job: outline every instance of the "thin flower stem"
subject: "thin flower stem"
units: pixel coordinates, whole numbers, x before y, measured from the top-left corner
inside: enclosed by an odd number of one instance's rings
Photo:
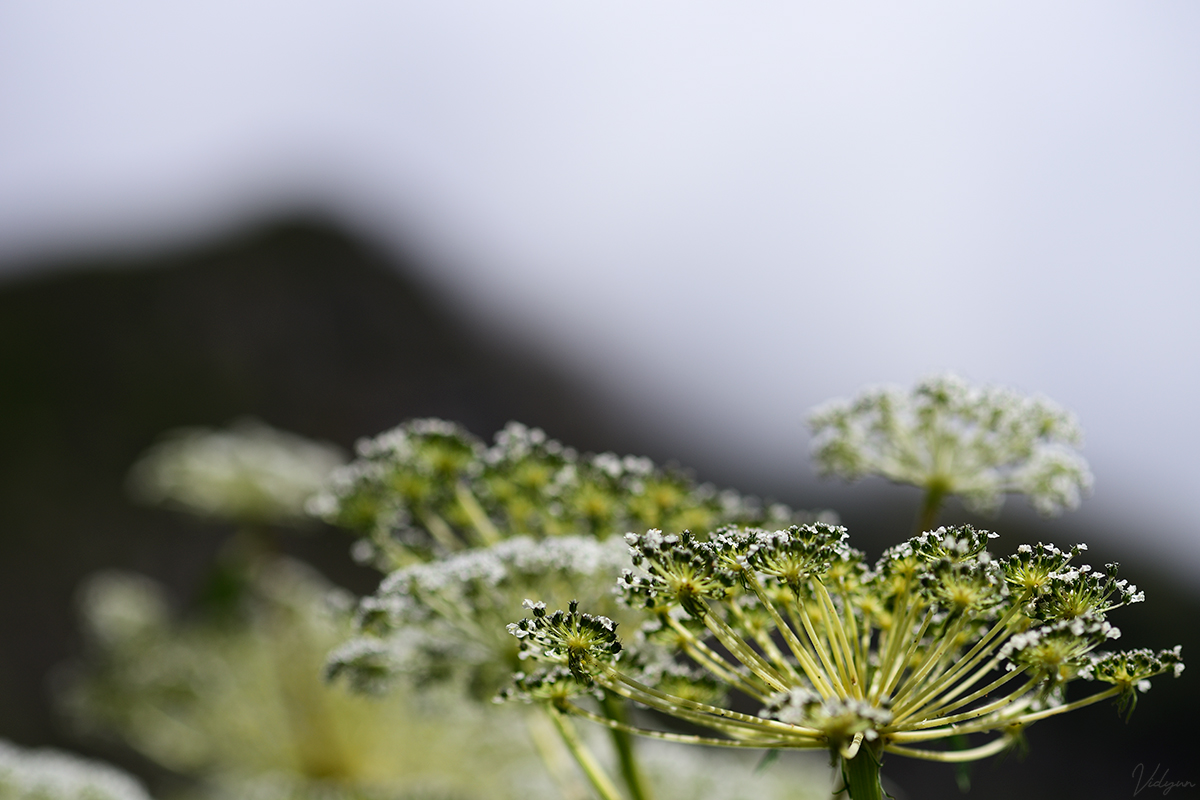
[[[940,696],[933,702],[911,712],[913,714],[923,714],[927,720],[934,714],[944,714],[961,707],[989,693],[995,688],[1025,672],[1030,667],[1022,666],[1007,672],[987,686],[976,691],[964,698],[955,700],[956,697],[985,676],[992,673],[999,659],[994,659],[987,667],[979,670],[968,679],[957,686],[953,690]],[[1030,689],[1043,679],[1039,676],[1031,677],[1028,683]]]
[[[477,534],[479,541],[485,546],[491,546],[500,542],[503,538],[498,530],[471,491],[464,483],[460,483],[455,486],[456,498],[470,520]]]
[[[830,681],[798,637],[793,627],[784,620],[768,596],[758,579],[751,572],[748,582],[754,592],[768,612],[804,672],[820,695],[826,699],[833,696],[834,692]]]
[[[802,627],[806,633],[824,669],[833,690],[838,695],[845,696],[847,693],[841,681],[840,677],[822,640],[817,634],[805,608],[805,604],[798,596],[794,603],[787,607],[788,612],[794,623],[798,622],[798,627]]]
[[[738,673],[723,668],[724,662],[715,662],[710,655],[712,651],[701,643],[686,642],[683,647],[684,653],[702,667],[710,672],[716,677],[750,697],[761,702],[767,702],[769,698],[768,694],[742,678]]]
[[[893,699],[896,707],[902,706],[904,698],[910,697],[919,690],[927,677],[949,648],[956,646],[955,642],[967,619],[965,615],[960,615],[952,625],[950,630],[943,634],[937,647],[930,650],[921,666],[904,681],[899,684]]]
[[[579,737],[578,733],[563,711],[548,705],[547,710],[565,744],[592,786],[603,800],[624,800],[614,784]]]
[[[686,709],[735,721],[749,724],[755,727],[789,735],[818,736],[821,732],[815,729],[749,715],[667,694],[637,681],[615,670],[610,669],[599,679],[608,688],[631,699],[660,709]]]
[[[938,696],[935,702],[924,706],[916,710],[927,713],[932,713],[946,703],[953,700],[984,677],[992,673],[998,666],[1001,660],[1000,656],[996,656],[985,665],[977,669],[973,674],[951,689]]]
[[[1001,725],[1007,725],[1013,716],[1027,709],[1034,701],[1034,695],[1023,695],[1019,692],[1013,692],[1000,699],[970,711],[937,720],[931,720],[927,723],[904,726],[904,730],[909,732],[928,729],[936,725],[952,725],[963,721],[988,716],[992,716],[991,720],[982,720],[976,725],[984,725],[978,731],[990,730]]]
[[[835,624],[836,617],[832,618],[819,594],[814,589],[813,596],[820,613],[820,621],[825,640],[837,670],[838,678],[847,694],[853,694],[853,686],[854,682],[851,677],[844,650],[840,647],[840,642],[836,634],[835,628],[840,629],[840,623]],[[798,597],[797,604],[802,602]]]
[[[890,753],[926,760],[951,763],[958,763],[981,759],[1001,752],[1012,743],[1014,737],[1003,735],[998,738],[984,745],[965,750],[951,751],[939,751],[909,748],[891,745],[885,745],[884,750]]]
[[[820,580],[814,580],[826,620],[826,628],[833,631],[838,647],[834,650],[840,649],[845,665],[845,680],[852,690],[853,695],[858,699],[862,699],[864,695],[864,690],[859,678],[859,673],[852,649],[849,643],[842,622],[842,617],[838,613],[826,588]],[[852,612],[848,608],[846,613],[852,616]]]
[[[463,605],[448,601],[443,597],[435,592],[422,593],[421,600],[441,616],[467,635],[472,637],[477,641],[486,641],[488,637],[478,622]]]
[[[904,723],[904,728],[911,730],[952,723],[991,712],[1010,702],[1016,697],[1020,697],[1034,687],[1042,679],[1036,676],[1002,699],[959,714],[948,716],[928,717],[915,722]],[[938,713],[944,715],[988,694],[1000,686],[1024,672],[1027,667],[1006,674],[969,696],[940,710]],[[897,728],[907,717],[894,717],[890,727]]]
[[[782,676],[777,673],[771,665],[746,644],[738,634],[722,619],[706,606],[703,609],[701,620],[729,652],[775,691],[785,691],[789,688]]]
[[[896,605],[905,609],[900,615],[893,614],[891,627],[885,631],[883,637],[886,641],[880,643],[880,651],[883,655],[879,665],[868,696],[872,702],[877,702],[891,690],[893,684],[899,677],[913,650],[918,644],[932,618],[932,609],[926,611],[925,619],[916,637],[910,635],[922,607],[917,603],[900,605],[908,595],[906,591],[896,599]],[[900,650],[904,641],[910,642],[910,649],[902,661],[897,662]]]
[[[384,530],[375,530],[368,536],[369,540],[386,559],[390,565],[388,571],[394,571],[423,561],[409,548],[395,539]]]
[[[747,619],[745,614],[737,603],[730,603],[729,607],[740,627],[751,632],[754,640],[773,665],[788,678],[796,684],[800,684],[802,680],[801,675],[796,670],[792,663],[787,660],[771,638],[770,633],[760,626],[752,625]]]
[[[464,544],[454,533],[449,524],[436,513],[431,510],[425,510],[418,513],[419,518],[426,529],[431,534],[435,541],[448,551],[453,552],[463,549]]]
[[[887,696],[892,692],[895,686],[902,678],[906,669],[920,648],[922,639],[934,616],[934,609],[928,608],[923,623],[913,638],[903,657],[892,664],[890,674],[883,687],[883,691],[880,696]]]
[[[732,738],[745,739],[766,735],[795,734],[797,730],[789,730],[785,724],[766,720],[720,709],[721,713],[705,710],[694,710],[680,698],[667,699],[609,680],[599,679],[599,683],[613,693],[656,710],[712,729]]]
[[[623,780],[630,794],[631,800],[651,800],[652,796],[637,762],[629,732],[610,727],[614,748],[617,754]],[[601,700],[601,708],[605,717],[619,723],[626,723],[626,710],[622,701],[612,693],[606,691]]]
[[[722,739],[685,734],[679,734],[649,729],[644,729],[616,722],[572,704],[567,704],[564,710],[570,713],[611,728],[619,728],[633,734],[672,742],[738,748],[767,749],[778,748],[801,749],[823,749],[828,746],[822,741],[773,740],[769,739],[747,740]]]
[[[764,703],[768,700],[767,694],[747,681],[744,676],[739,673],[737,669],[680,623],[679,621],[667,616],[667,623],[684,641],[687,655],[722,680],[746,694]]]
[[[853,655],[852,660],[856,666],[856,672],[860,693],[858,697],[862,698],[868,687],[868,670],[867,645],[860,634],[854,609],[844,585],[839,594],[843,604],[845,621],[848,627],[847,634],[853,645]],[[864,617],[864,630],[869,643],[869,621]]]
[[[902,714],[927,702],[930,698],[940,694],[951,687],[960,676],[969,671],[981,660],[985,658],[1005,640],[992,641],[1003,631],[1007,629],[1012,619],[1024,605],[1024,598],[1005,613],[980,641],[960,659],[958,663],[917,697],[905,704],[903,708],[898,705],[894,711],[898,714]],[[946,699],[952,699],[954,695]]]
[[[1074,702],[1037,712],[967,725],[955,725],[929,730],[896,732],[888,735],[891,741],[917,741],[930,740],[958,734],[982,732],[1002,726],[1017,725],[1025,725],[1052,716],[1078,709],[1113,696],[1121,691],[1120,687],[1115,686],[1109,689]]]
[[[1012,721],[1016,724],[1028,724],[1052,716],[1081,708],[1119,694],[1123,690],[1118,685],[1109,689],[1079,700],[1057,707],[1024,715]]]
[[[608,687],[612,691],[627,699],[643,704],[650,708],[686,721],[707,727],[729,738],[741,741],[756,741],[764,738],[777,737],[782,733],[791,735],[792,731],[775,730],[763,724],[761,720],[757,722],[742,721],[723,715],[719,716],[687,709],[638,692],[626,687]]]
[[[535,748],[545,767],[565,800],[588,800],[588,793],[563,750],[563,744],[557,732],[557,727],[550,722],[550,714],[525,714],[528,731]]]

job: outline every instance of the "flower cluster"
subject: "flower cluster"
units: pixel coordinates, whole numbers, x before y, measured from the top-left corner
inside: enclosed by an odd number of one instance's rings
[[[419,695],[400,686],[386,697],[363,697],[326,684],[320,675],[327,653],[350,633],[349,600],[308,568],[282,557],[259,562],[252,576],[244,614],[234,618],[194,615],[182,620],[170,613],[164,586],[142,576],[111,572],[98,574],[86,583],[81,598],[88,648],[87,658],[59,675],[60,704],[78,729],[121,741],[160,766],[188,777],[193,785],[188,797],[308,800],[393,800],[437,796],[469,798],[549,798],[562,796],[540,773],[536,751],[511,729],[523,716],[463,702],[457,692],[422,690]],[[92,798],[77,780],[70,792],[44,794],[46,800]],[[5,772],[11,759],[0,742],[0,798],[8,799]],[[111,800],[146,800],[144,793],[112,793]],[[62,786],[77,774],[60,765]],[[474,743],[468,756],[463,754],[463,739]],[[44,796],[17,792],[22,800]]]
[[[149,795],[135,779],[111,766],[53,750],[27,750],[18,748],[0,740],[0,798],[40,800],[77,800],[82,797],[91,800],[150,800]]]
[[[566,666],[571,674],[580,681],[589,681],[591,673],[601,666],[614,664],[622,647],[616,636],[616,623],[607,617],[578,612],[578,601],[571,601],[567,613],[559,610],[547,615],[544,602],[527,601],[523,605],[533,613],[532,620],[527,618],[506,627],[507,631],[521,641],[524,654],[534,656],[538,661]]]
[[[334,474],[328,488],[309,505],[313,513],[363,536],[357,555],[374,561],[385,571],[470,547],[488,546],[516,534],[542,538],[571,534],[604,538],[650,527],[672,530],[707,531],[729,522],[782,524],[804,518],[782,505],[761,506],[756,500],[696,482],[679,470],[660,468],[644,457],[581,454],[539,431],[513,422],[497,434],[490,448],[457,425],[439,419],[414,420],[357,445],[358,459]]]
[[[695,532],[699,540],[726,524],[785,524],[819,518],[698,483],[681,470],[658,467],[644,457],[581,454],[534,429],[510,422],[489,448],[459,426],[437,419],[414,420],[357,446],[358,459],[334,474],[327,489],[310,503],[311,512],[361,535],[355,555],[388,573],[376,594],[361,601],[356,618],[357,635],[332,654],[326,674],[345,678],[358,690],[382,691],[401,675],[418,682],[458,680],[475,699],[494,698],[525,664],[520,652],[537,646],[540,660],[558,660],[554,669],[532,670],[519,676],[512,693],[530,699],[574,696],[581,691],[594,691],[606,719],[624,720],[624,700],[589,684],[586,676],[601,657],[587,647],[613,636],[617,622],[637,631],[650,615],[646,610],[618,604],[612,582],[626,560],[619,533],[650,527]],[[555,710],[549,717],[596,792],[611,800],[618,793],[564,716]],[[538,597],[563,606],[575,597],[589,612],[538,617],[519,630],[521,642],[503,632],[514,611],[527,597]],[[633,800],[649,797],[626,731],[611,731],[623,782]],[[638,663],[683,690],[703,682],[652,658],[652,645],[647,642]],[[604,658],[616,658],[619,650],[613,646]],[[561,649],[550,643],[561,636]]]
[[[253,420],[243,420],[227,430],[188,428],[171,432],[142,456],[132,469],[129,478],[131,493],[144,502],[175,507],[201,516],[247,523],[306,522],[306,501],[323,487],[330,473],[345,460],[339,449],[277,430]]]
[[[589,608],[620,618],[630,619],[630,611],[616,604],[611,580],[627,560],[619,540],[599,541],[591,537],[565,536],[539,541],[523,536],[505,540],[489,547],[464,550],[435,561],[408,566],[389,574],[375,594],[362,600],[354,620],[358,635],[332,653],[327,671],[329,677],[344,677],[358,690],[378,693],[402,675],[420,683],[451,679],[463,680],[474,696],[490,700],[520,664],[516,642],[504,633],[504,626],[524,599],[535,593],[564,602],[571,597],[582,598]]]
[[[1046,398],[1025,396],[1004,388],[975,386],[950,374],[926,379],[909,391],[889,387],[869,390],[848,401],[833,401],[815,410],[809,418],[814,432],[814,457],[821,473],[853,480],[872,474],[927,490],[935,506],[947,495],[959,495],[973,511],[997,511],[1006,493],[1025,493],[1039,513],[1050,515],[1078,506],[1082,495],[1091,489],[1092,477],[1085,460],[1074,450],[1082,444],[1082,434],[1074,415]]]
[[[778,531],[727,527],[703,541],[686,533],[665,535],[657,531],[627,537],[634,566],[619,582],[627,602],[649,609],[655,616],[631,642],[633,653],[627,659],[609,623],[581,637],[578,625],[546,623],[583,619],[579,611],[547,613],[542,604],[530,604],[535,616],[510,626],[527,659],[546,665],[542,674],[521,673],[526,687],[543,680],[604,689],[681,720],[712,729],[714,738],[636,728],[649,736],[737,747],[828,748],[841,758],[845,772],[865,748],[876,761],[882,752],[940,761],[968,761],[1001,752],[1026,725],[1113,696],[1125,704],[1156,675],[1182,671],[1179,649],[1102,654],[1097,649],[1120,635],[1107,619],[1108,612],[1144,597],[1125,581],[1073,562],[1084,546],[1065,552],[1049,545],[1023,546],[1011,557],[995,558],[985,547],[994,534],[964,526],[928,531],[888,550],[873,566],[848,544],[844,528],[815,522]],[[734,710],[735,704],[699,700],[674,692],[663,679],[670,671],[646,669],[637,648],[651,642],[674,647],[673,658],[758,704],[757,715]],[[559,709],[619,728],[574,700],[571,692],[514,692],[516,696],[555,703]],[[922,749],[913,744],[990,733],[994,739],[963,749]],[[1065,686],[1076,679],[1108,683],[1110,688],[1067,702]]]

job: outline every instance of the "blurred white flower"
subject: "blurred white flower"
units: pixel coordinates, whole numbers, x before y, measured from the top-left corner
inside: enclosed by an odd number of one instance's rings
[[[227,430],[188,428],[173,431],[146,452],[130,471],[129,487],[135,497],[144,502],[175,507],[202,516],[247,523],[282,522],[299,524],[308,518],[304,508],[307,500],[322,488],[331,471],[345,462],[344,454],[332,445],[311,441],[252,420],[242,420]]]
[[[356,696],[322,681],[322,665],[329,650],[348,636],[350,624],[346,598],[309,567],[284,557],[258,561],[241,616],[181,619],[165,613],[165,588],[144,576],[109,571],[92,577],[79,593],[89,648],[85,659],[62,671],[57,700],[63,712],[83,733],[117,739],[162,766],[196,780],[193,798],[285,800],[408,800],[414,798],[551,800],[555,786],[543,775],[518,712],[462,702],[455,691],[396,691],[383,698]],[[85,793],[62,795],[63,800],[93,800]]]
[[[853,480],[870,474],[921,487],[934,507],[947,495],[959,495],[970,509],[984,513],[998,510],[1006,493],[1025,493],[1034,507],[1045,516],[1077,507],[1094,482],[1086,461],[1074,450],[1082,445],[1082,432],[1074,415],[1046,398],[1025,396],[1006,388],[974,385],[951,373],[924,379],[911,390],[889,387],[869,389],[850,400],[834,400],[812,411],[809,422],[814,432],[813,456],[821,473]]]
[[[82,758],[63,752],[45,749],[37,750],[22,749],[0,740],[0,800],[150,800],[150,796],[134,778],[107,764]]]

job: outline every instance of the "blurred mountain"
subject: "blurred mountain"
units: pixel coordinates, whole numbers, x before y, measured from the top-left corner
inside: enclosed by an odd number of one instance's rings
[[[276,427],[351,448],[354,440],[419,415],[455,419],[485,438],[512,418],[540,427],[579,449],[639,453],[664,461],[675,455],[669,442],[635,439],[634,429],[589,398],[588,387],[549,365],[484,336],[413,277],[437,266],[377,248],[318,218],[295,218],[241,233],[213,244],[146,256],[83,258],[66,263],[21,266],[22,279],[0,285],[0,619],[0,736],[27,744],[81,747],[54,719],[46,686],[51,669],[78,650],[73,594],[82,577],[100,568],[126,568],[149,574],[172,586],[181,606],[193,599],[228,530],[169,512],[136,507],[127,500],[123,485],[130,463],[164,431],[182,425],[221,425],[251,415]],[[1106,703],[1030,728],[1030,758],[975,764],[973,797],[1126,797],[1132,795],[1134,765],[1165,765],[1175,780],[1200,780],[1190,769],[1198,735],[1187,722],[1200,704],[1189,673],[1179,680],[1160,679],[1126,725]],[[851,529],[855,544],[872,552],[907,535],[915,498],[897,489],[823,491],[812,486],[766,487],[796,505],[834,504]],[[1200,613],[1195,593],[1135,570],[1131,577],[1148,588],[1149,603],[1113,615],[1130,645],[1163,647],[1183,642],[1186,656],[1200,652],[1193,621]],[[338,582],[360,593],[373,587],[378,575],[350,563],[346,538],[322,529],[311,536],[288,538],[286,547]],[[886,769],[899,786],[897,797],[956,796],[953,768],[893,758]],[[1006,513],[1002,519],[1005,548],[1041,535]],[[753,493],[764,488],[739,484],[716,460],[699,466],[701,476]]]
[[[100,567],[130,568],[164,578],[185,602],[226,532],[176,514],[134,507],[122,486],[130,464],[164,430],[185,425],[223,425],[244,416],[350,449],[358,436],[373,434],[416,415],[452,418],[487,437],[511,418],[541,424],[583,447],[601,447],[605,437],[586,399],[547,368],[489,346],[403,276],[417,272],[412,263],[381,252],[318,220],[291,220],[183,252],[141,258],[84,260],[22,271],[32,277],[0,286],[0,575],[0,638],[10,656],[0,661],[0,735],[34,743],[55,740],[43,687],[45,671],[68,654],[74,630],[73,592],[81,577]],[[346,539],[328,534],[300,539],[291,544],[338,581],[366,590],[375,576],[348,563]]]

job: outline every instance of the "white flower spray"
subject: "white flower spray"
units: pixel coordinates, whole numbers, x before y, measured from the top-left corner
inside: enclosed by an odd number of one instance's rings
[[[622,640],[615,621],[578,602],[554,612],[538,601],[526,605],[534,613],[508,627],[532,665],[517,674],[507,697],[538,703],[607,727],[672,741],[734,748],[825,749],[840,763],[844,787],[854,800],[882,800],[881,765],[884,754],[953,763],[967,762],[1003,752],[1033,723],[1113,697],[1126,713],[1152,677],[1183,671],[1180,649],[1104,651],[1121,633],[1106,619],[1110,612],[1145,598],[1138,588],[1116,577],[1115,563],[1100,571],[1076,562],[1083,544],[1064,552],[1053,545],[1021,546],[1012,557],[997,559],[985,547],[994,534],[968,526],[932,528],[944,498],[957,494],[976,510],[995,511],[1006,493],[1024,493],[1046,514],[1075,506],[1092,481],[1085,461],[1069,448],[1081,440],[1074,418],[1055,404],[999,389],[978,389],[951,375],[922,382],[911,393],[875,389],[852,401],[829,404],[813,415],[817,460],[825,472],[852,478],[875,474],[925,491],[917,535],[887,551],[873,565],[848,543],[845,529],[820,522],[774,530],[731,525],[706,536],[655,530],[627,536],[632,562],[619,583],[627,604],[650,611],[652,618]],[[592,698],[603,692],[620,696],[688,724],[710,728],[712,736],[632,725],[597,714]],[[1066,687],[1076,680],[1102,684],[1100,689],[1068,702]]]

